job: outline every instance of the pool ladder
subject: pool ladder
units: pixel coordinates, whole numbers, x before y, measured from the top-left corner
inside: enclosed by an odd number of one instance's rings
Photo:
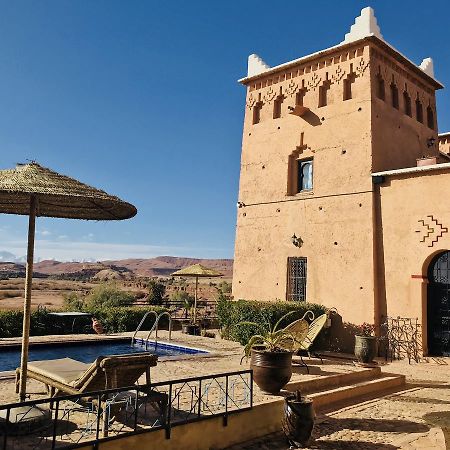
[[[131,339],[131,345],[134,345],[136,338],[137,333],[139,332],[146,319],[149,315],[155,315],[155,321],[152,327],[148,333],[145,340],[145,350],[147,350],[148,342],[152,332],[155,331],[155,343],[157,343],[158,335],[158,328],[160,319],[164,316],[167,315],[169,319],[169,333],[168,340],[171,341],[172,323],[172,318],[168,311],[163,312],[158,315],[157,312],[152,310],[145,313],[134,333]]]

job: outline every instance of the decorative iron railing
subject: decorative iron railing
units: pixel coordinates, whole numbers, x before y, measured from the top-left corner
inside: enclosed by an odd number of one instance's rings
[[[415,362],[419,362],[422,356],[422,330],[418,318],[396,317],[385,317],[381,327],[381,337],[380,342],[385,344],[385,353],[386,359],[400,359],[406,357],[410,363],[413,358]]]
[[[0,450],[73,449],[98,442],[115,439],[128,435],[150,432],[163,429],[170,440],[171,429],[179,425],[219,416],[223,417],[223,425],[227,426],[228,415],[251,409],[253,405],[253,378],[251,370],[240,371],[154,383],[147,386],[136,386],[42,399],[20,403],[0,405]],[[37,413],[39,417],[30,420]]]

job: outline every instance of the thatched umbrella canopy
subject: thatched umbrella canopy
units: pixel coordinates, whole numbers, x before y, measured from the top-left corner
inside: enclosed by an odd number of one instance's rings
[[[131,218],[138,212],[134,206],[104,192],[46,168],[34,162],[28,164],[20,164],[14,169],[0,170],[0,213],[25,215],[29,215],[28,245],[25,288],[24,312],[21,361],[21,373],[19,391],[20,400],[25,401],[31,305],[31,291],[33,268],[35,225],[36,216],[92,220],[119,220]]]
[[[223,274],[213,269],[208,268],[200,264],[196,264],[189,266],[172,273],[172,276],[187,277],[195,277],[196,279],[195,291],[194,314],[194,323],[196,320],[196,316],[198,293],[198,278],[203,277],[203,278],[218,277],[223,276]]]

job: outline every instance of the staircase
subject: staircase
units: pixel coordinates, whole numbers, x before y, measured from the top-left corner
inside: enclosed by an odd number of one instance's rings
[[[285,389],[292,392],[299,389],[303,394],[307,394],[314,402],[314,407],[316,411],[322,411],[335,409],[357,403],[372,398],[379,397],[405,388],[405,376],[395,374],[383,373],[380,367],[375,367],[353,372],[322,377],[314,379],[288,383]]]

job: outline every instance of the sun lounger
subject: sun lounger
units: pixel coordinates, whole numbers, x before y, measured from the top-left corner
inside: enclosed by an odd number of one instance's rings
[[[50,397],[55,397],[64,393],[73,394],[80,394],[109,389],[132,387],[142,375],[146,375],[144,390],[148,402],[157,404],[163,421],[166,419],[168,400],[167,395],[151,390],[145,391],[145,386],[150,385],[150,368],[157,365],[157,356],[149,353],[140,353],[138,354],[130,354],[98,357],[93,363],[88,364],[68,358],[39,361],[32,361],[28,363],[27,377],[45,383]],[[16,371],[16,392],[18,392],[20,375],[20,367]]]

